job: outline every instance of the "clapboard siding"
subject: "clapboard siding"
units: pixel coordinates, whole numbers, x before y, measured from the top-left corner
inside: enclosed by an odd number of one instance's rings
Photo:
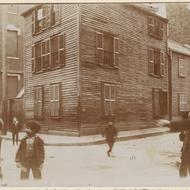
[[[148,76],[148,47],[152,47],[162,49],[165,53],[167,52],[166,29],[166,22],[164,25],[164,36],[163,40],[158,40],[153,38],[148,35],[147,20],[149,14],[133,6],[125,4],[81,4],[81,41],[80,45],[81,59],[81,91],[82,95],[81,102],[81,109],[83,110],[81,114],[81,119],[83,123],[89,123],[89,126],[83,125],[89,129],[91,125],[92,130],[97,127],[96,123],[104,122],[102,115],[102,107],[101,82],[113,82],[117,84],[117,102],[116,121],[119,123],[125,122],[125,126],[127,129],[127,122],[136,121],[152,120],[152,88],[161,88],[167,91],[167,74],[162,78],[156,78]],[[106,69],[96,64],[96,48],[96,31],[102,31],[111,33],[119,36],[119,69]],[[166,65],[166,71],[167,69],[167,63]]]
[[[190,92],[189,88],[190,80],[190,56],[181,54],[174,51],[172,53],[172,114],[173,118],[180,117],[182,116],[182,113],[180,113],[179,108],[179,93],[183,93],[187,95],[187,111],[190,111]],[[183,59],[186,63],[185,69],[186,73],[186,77],[179,77],[179,59]]]
[[[33,117],[34,101],[34,96],[33,87],[39,85],[43,85],[44,89],[44,118],[40,121],[50,129],[54,129],[59,128],[59,130],[66,128],[77,128],[77,121],[76,123],[77,116],[78,97],[77,86],[77,42],[77,9],[77,4],[64,4],[60,5],[61,9],[61,24],[52,28],[48,28],[43,32],[32,37],[31,19],[31,14],[25,17],[25,23],[26,21],[25,30],[25,64],[25,103],[26,117]],[[52,71],[49,71],[38,74],[32,74],[31,69],[31,54],[32,52],[31,47],[34,43],[48,38],[61,32],[65,34],[65,65],[63,68]],[[56,120],[50,118],[50,113],[49,109],[50,103],[49,101],[50,97],[49,85],[52,83],[61,83],[61,118]],[[68,120],[72,123],[69,127]]]

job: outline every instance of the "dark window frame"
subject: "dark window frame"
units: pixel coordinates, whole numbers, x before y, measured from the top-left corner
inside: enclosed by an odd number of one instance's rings
[[[119,64],[119,37],[113,34],[107,32],[97,31],[96,34],[96,63],[104,67],[111,68],[118,68]],[[112,45],[108,46],[110,45],[106,45],[106,41]]]

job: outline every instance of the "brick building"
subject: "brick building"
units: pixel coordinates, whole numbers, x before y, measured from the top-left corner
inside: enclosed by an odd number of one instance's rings
[[[172,119],[178,118],[182,116],[184,114],[189,112],[190,110],[190,92],[189,88],[190,80],[190,49],[181,44],[171,40],[168,40],[168,44],[171,67],[170,66],[171,71],[170,80],[169,79],[170,83],[169,85],[171,90],[170,96],[171,104],[170,102],[172,112],[171,113]]]
[[[20,16],[20,12],[23,11],[18,5],[0,5],[0,26],[1,24],[0,31],[0,114],[2,114],[5,120],[10,119],[11,115],[19,115],[22,117],[23,108],[22,110],[22,100],[21,100],[23,93],[18,96],[19,92],[23,89],[23,34],[24,20],[22,16]],[[3,92],[4,94],[5,97],[3,97]],[[3,28],[4,30],[6,32],[3,32]]]
[[[38,120],[42,123],[44,131],[61,133],[70,132],[81,135],[87,134],[100,133],[110,119],[114,120],[117,127],[121,130],[125,130],[149,127],[155,127],[152,123],[156,118],[164,118],[168,116],[168,95],[167,56],[167,19],[161,17],[139,6],[130,4],[42,4],[34,7],[23,13],[25,20],[25,101],[24,105],[26,118],[34,118]]]
[[[167,3],[166,6],[167,18],[169,21],[168,28],[169,26],[169,39],[176,41],[183,44],[190,44],[190,22],[190,4],[188,3]]]

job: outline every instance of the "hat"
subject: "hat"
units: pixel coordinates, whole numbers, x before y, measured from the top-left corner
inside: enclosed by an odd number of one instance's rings
[[[31,120],[27,122],[26,122],[25,126],[26,124],[27,128],[29,128],[36,133],[38,133],[40,131],[41,125],[40,123],[34,120]]]
[[[110,120],[108,123],[109,126],[112,126],[113,124],[112,120],[111,122]]]

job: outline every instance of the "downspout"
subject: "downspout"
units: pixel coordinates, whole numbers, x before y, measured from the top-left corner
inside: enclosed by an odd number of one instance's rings
[[[78,133],[80,137],[81,135],[81,79],[80,75],[81,77],[80,70],[80,43],[81,27],[80,28],[81,17],[80,4],[77,4],[77,90],[78,102],[77,119]]]
[[[172,118],[172,51],[173,50],[169,49],[168,54],[168,89],[169,95],[168,93],[169,97],[169,119],[171,122]]]

